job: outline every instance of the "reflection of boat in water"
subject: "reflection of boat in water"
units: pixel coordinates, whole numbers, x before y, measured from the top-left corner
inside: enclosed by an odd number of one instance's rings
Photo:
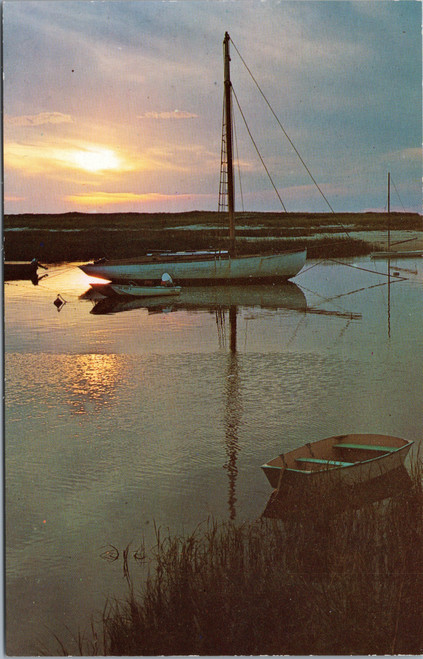
[[[403,465],[409,450],[413,442],[398,437],[375,434],[348,434],[323,439],[306,445],[280,455],[261,467],[273,488],[279,488],[282,482],[297,484],[301,483],[306,487],[312,482],[317,485],[344,483],[351,484],[369,481]]]
[[[380,502],[400,495],[410,489],[412,485],[412,480],[406,468],[402,465],[394,470],[367,481],[351,485],[338,483],[322,488],[311,486],[305,489],[303,484],[292,484],[282,483],[279,489],[275,490],[270,497],[262,516],[268,518],[287,520],[305,516],[313,517],[317,514],[322,514],[325,518],[329,518],[331,514],[338,514],[348,510],[356,510],[373,503]]]
[[[141,283],[148,281],[159,282],[163,272],[168,272],[176,284],[191,285],[267,282],[286,280],[296,275],[302,268],[306,260],[306,249],[297,249],[276,254],[263,255],[259,254],[247,255],[236,254],[235,225],[235,190],[233,170],[233,133],[232,88],[230,77],[229,33],[225,33],[224,46],[224,111],[222,137],[221,173],[219,199],[219,209],[228,210],[229,238],[229,249],[221,251],[182,252],[168,253],[153,253],[134,259],[108,261],[104,259],[79,266],[88,275],[126,284],[129,279]]]
[[[187,287],[182,289],[180,295],[166,302],[166,308],[173,310],[206,310],[227,309],[231,307],[259,307],[267,309],[289,309],[301,311],[306,311],[307,304],[305,296],[301,289],[290,281],[284,284],[239,286]],[[153,311],[163,307],[164,302],[159,299],[136,298],[132,299],[125,299],[117,297],[103,299],[96,303],[90,313],[97,314],[115,313],[143,308]]]
[[[131,298],[135,297],[140,298],[149,298],[166,297],[179,295],[181,291],[181,287],[160,285],[156,286],[139,286],[132,284],[123,285],[110,283],[111,284],[91,284],[92,289],[97,289],[99,293],[107,297],[127,297]]]

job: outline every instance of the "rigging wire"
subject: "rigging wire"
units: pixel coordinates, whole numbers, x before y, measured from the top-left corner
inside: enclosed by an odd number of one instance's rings
[[[390,180],[394,188],[402,207],[404,212],[406,213],[407,212],[405,208],[394,181],[392,177],[392,175],[390,175]],[[410,242],[416,240],[417,240],[417,236],[415,237],[410,239],[398,241],[391,243],[391,245],[395,245],[402,244],[406,242]]]
[[[233,115],[233,124],[234,132],[235,144],[236,156],[238,175],[241,203],[242,210],[244,213],[244,204],[243,197],[242,184],[240,168],[240,163],[238,149],[238,145],[236,127],[235,118]]]
[[[285,212],[288,212],[281,197],[272,179],[268,169],[260,153],[252,135],[247,123],[243,112],[240,105],[236,94],[232,85],[232,92],[236,101],[239,110],[245,125],[248,133],[256,151],[274,189],[276,194],[278,197]]]
[[[330,209],[332,213],[336,213],[321,189],[296,147],[284,128],[258,83],[232,39],[231,40],[232,44],[245,67],[255,84],[260,93],[273,115],[285,136],[289,142],[318,190]],[[339,225],[341,226],[348,237],[350,237],[348,232],[341,222],[338,221]]]
[[[298,275],[302,275],[306,272],[318,266],[319,265],[318,263],[314,263],[314,264],[305,269],[303,268]]]
[[[390,177],[391,184],[392,183],[394,188],[396,192],[403,209],[404,212],[406,212],[406,210],[404,206],[401,198],[397,189],[394,180],[393,182],[392,174]]]
[[[330,209],[334,214],[335,212],[334,210],[316,181],[302,157],[284,128],[258,83],[233,41],[231,38],[231,41],[237,53],[251,77],[258,89],[261,95],[265,101],[283,132],[309,175],[311,179],[317,188]]]
[[[48,275],[48,279],[50,280],[67,272],[76,268],[76,266],[72,265],[70,265],[65,268],[58,271],[53,271],[53,273],[49,273]]]
[[[376,270],[372,270],[340,261],[332,258],[328,258],[327,261],[332,262],[336,264],[341,265],[352,268],[352,269],[372,273],[370,274],[378,275],[386,277],[390,277],[392,276],[388,273],[381,272]],[[396,277],[394,281],[406,280],[406,278],[402,277]]]

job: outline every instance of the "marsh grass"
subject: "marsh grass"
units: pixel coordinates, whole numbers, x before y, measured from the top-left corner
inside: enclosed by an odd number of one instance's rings
[[[32,260],[35,256],[42,263],[53,263],[90,260],[105,257],[109,259],[138,257],[154,250],[171,250],[175,251],[213,249],[229,249],[227,237],[210,231],[170,230],[165,232],[156,230],[122,231],[87,230],[82,233],[41,230],[6,233],[4,239],[6,260]],[[244,240],[240,237],[237,247],[238,254],[265,254],[307,247],[310,258],[320,258],[361,255],[372,251],[372,245],[362,240],[336,237],[312,238],[303,237],[294,239],[276,237],[268,230],[267,235],[258,240],[251,238]]]
[[[185,250],[227,247],[227,221],[225,215],[211,212],[194,211],[189,213],[159,213],[145,214],[137,213],[95,214],[69,213],[58,215],[6,215],[4,219],[4,246],[7,260],[30,260],[35,257],[47,263],[66,261],[88,260],[105,256],[109,258],[131,258],[155,249]],[[346,227],[351,231],[387,230],[387,215],[383,213],[339,214],[275,213],[236,213],[237,233],[240,239],[240,253],[262,253],[308,246],[312,258],[324,258],[328,256],[350,256],[368,253],[372,249],[368,242],[338,237],[329,238],[332,232],[339,233]],[[422,230],[422,219],[420,215],[391,213],[391,229]],[[194,230],[193,225],[201,226],[201,230]],[[326,237],[316,237],[320,233]]]
[[[423,648],[423,497],[421,464],[414,464],[409,488],[390,500],[343,511],[321,506],[314,507],[312,514],[305,508],[286,522],[264,519],[244,524],[208,522],[186,537],[164,535],[158,529],[152,572],[138,594],[131,580],[126,601],[109,601],[102,615],[101,632],[97,632],[87,654],[124,655],[281,655],[420,654]]]
[[[142,229],[164,229],[194,225],[227,227],[227,214],[210,211],[192,211],[177,213],[85,213],[73,212],[58,214],[20,214],[4,216],[4,228],[25,227],[44,230],[59,229],[97,229],[101,228]],[[331,227],[337,230],[344,227],[366,230],[385,230],[389,217],[391,229],[422,229],[422,216],[416,213],[403,213],[393,212],[389,214],[383,212],[349,213],[314,213],[254,212],[235,212],[237,226],[256,228],[258,227],[298,229],[324,227],[328,231]]]

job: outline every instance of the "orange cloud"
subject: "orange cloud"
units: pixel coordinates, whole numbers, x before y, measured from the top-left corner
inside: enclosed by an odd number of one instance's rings
[[[31,175],[52,173],[57,174],[57,169],[89,172],[93,174],[100,175],[113,172],[118,173],[135,169],[136,165],[129,157],[117,152],[112,148],[107,146],[82,142],[76,142],[59,147],[41,143],[24,144],[16,142],[9,142],[4,145],[4,157],[5,167],[20,170]]]
[[[25,197],[11,196],[5,195],[4,197],[4,201],[12,202],[19,201],[23,201],[27,198]]]
[[[50,124],[73,123],[73,119],[70,115],[57,112],[45,112],[34,115],[11,116],[5,115],[4,120],[5,125],[30,127],[39,125]]]
[[[208,195],[201,195],[179,194],[169,195],[158,193],[142,193],[120,192],[93,192],[89,193],[84,193],[65,196],[65,200],[75,204],[92,206],[99,205],[121,204],[130,203],[146,204],[153,202],[167,202],[176,200],[180,200],[196,198],[203,196],[208,198]]]
[[[183,154],[193,153],[192,149],[164,146],[157,146],[149,148],[140,153],[135,154],[125,149],[102,143],[91,143],[76,139],[50,142],[43,139],[29,142],[9,141],[4,143],[4,158],[5,168],[21,171],[25,176],[50,175],[61,179],[65,173],[68,180],[75,179],[75,173],[88,172],[99,180],[106,175],[110,177],[133,171],[143,172],[150,171],[170,171],[189,172],[192,165],[191,159],[187,161]],[[197,158],[200,154],[195,151]]]

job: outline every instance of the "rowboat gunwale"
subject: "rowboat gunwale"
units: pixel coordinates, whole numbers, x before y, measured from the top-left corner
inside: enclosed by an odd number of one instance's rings
[[[130,298],[135,297],[140,298],[149,297],[163,297],[179,295],[182,289],[180,286],[165,287],[155,286],[133,286],[129,284],[117,284],[111,283],[109,286],[117,296]]]
[[[125,298],[130,299],[135,298],[170,297],[179,296],[183,287],[177,286],[171,286],[155,285],[145,286],[130,284],[118,284],[113,282],[105,283],[93,283],[90,285],[92,290],[96,291],[107,298]]]
[[[323,476],[328,478],[332,477],[337,478],[340,474],[343,479],[348,480],[348,476],[354,472],[359,473],[361,466],[364,473],[367,465],[374,465],[374,472],[380,472],[389,471],[398,465],[398,455],[403,463],[408,452],[412,445],[413,441],[390,435],[370,434],[348,434],[325,438],[309,444],[303,445],[284,454],[279,455],[261,466],[271,486],[276,488],[281,472],[288,480],[290,476],[296,480],[315,480]],[[338,465],[323,464],[312,469],[300,469],[292,466],[296,459],[309,447],[313,449],[319,449],[323,446],[329,448],[329,456],[326,452],[327,461],[338,459],[332,453],[336,443],[340,444],[337,448],[342,448],[342,440],[365,438],[367,443],[361,442],[364,448],[355,450],[366,450],[366,446],[376,439],[389,441],[391,445],[384,446],[373,444],[387,450],[369,458],[357,460],[350,464]],[[400,442],[400,446],[394,446],[395,442]],[[345,445],[350,443],[344,440]],[[360,441],[355,441],[358,446]],[[344,450],[349,450],[347,445]]]
[[[296,472],[307,475],[316,475],[330,471],[342,470],[344,471],[350,469],[355,468],[359,465],[365,464],[370,462],[375,463],[379,460],[384,459],[389,455],[396,453],[405,449],[409,449],[410,445],[407,444],[390,452],[383,453],[379,456],[375,456],[366,460],[360,460],[348,465],[331,465],[329,459],[327,465],[322,464],[321,469],[317,468],[312,470],[300,469],[296,469],[288,466],[285,471]],[[273,468],[279,470],[282,468],[272,464],[270,462],[262,465],[262,468]]]

